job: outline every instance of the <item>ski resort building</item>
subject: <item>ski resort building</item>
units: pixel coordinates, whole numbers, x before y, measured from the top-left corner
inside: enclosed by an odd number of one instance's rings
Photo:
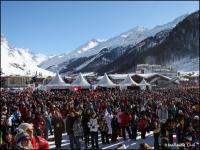
[[[143,64],[138,64],[137,67],[136,73],[140,73],[144,74],[149,73],[155,73],[165,76],[173,78],[173,77],[177,77],[177,71],[174,69],[173,68],[159,65],[155,65]]]

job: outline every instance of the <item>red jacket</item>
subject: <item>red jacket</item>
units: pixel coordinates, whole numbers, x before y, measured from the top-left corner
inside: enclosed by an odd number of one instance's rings
[[[44,118],[42,117],[40,117],[39,122],[39,126],[41,130],[44,130],[45,122]]]
[[[39,150],[40,149],[45,150],[49,150],[50,148],[48,142],[48,141],[43,138],[39,136],[37,137],[39,139],[36,139],[36,137],[33,136],[31,140],[31,142],[33,146],[34,150]]]
[[[124,100],[124,106],[128,106],[128,100],[126,100],[128,99]]]
[[[28,109],[25,107],[20,107],[19,110],[22,115],[22,117],[27,117],[28,115]]]
[[[139,128],[143,129],[147,127],[148,122],[146,118],[141,118],[139,121]]]
[[[128,126],[131,119],[130,114],[129,116],[126,112],[122,112],[121,117],[121,122],[123,126]]]

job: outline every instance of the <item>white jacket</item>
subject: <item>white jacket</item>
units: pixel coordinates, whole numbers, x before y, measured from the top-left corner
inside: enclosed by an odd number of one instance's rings
[[[108,133],[108,134],[112,134],[112,130],[111,123],[113,116],[109,114],[108,114],[104,116],[105,119],[109,130]]]
[[[98,132],[98,128],[99,126],[97,122],[97,119],[95,118],[91,118],[89,122],[88,123],[88,127],[90,128],[90,132]]]

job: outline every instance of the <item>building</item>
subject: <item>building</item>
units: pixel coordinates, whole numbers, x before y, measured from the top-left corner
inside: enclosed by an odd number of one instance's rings
[[[136,73],[146,74],[147,73],[155,73],[165,76],[173,78],[173,77],[177,77],[177,71],[174,69],[173,68],[159,65],[155,65],[143,64],[138,64],[137,67]]]
[[[28,87],[30,84],[32,78],[27,76],[4,76],[6,77],[2,77],[4,78],[4,82],[3,86],[7,88],[13,88],[24,87]]]

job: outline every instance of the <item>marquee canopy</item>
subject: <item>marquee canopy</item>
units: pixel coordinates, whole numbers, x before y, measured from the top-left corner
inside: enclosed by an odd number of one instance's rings
[[[129,74],[128,74],[126,78],[125,77],[124,82],[123,80],[120,84],[120,86],[124,87],[131,86],[138,86],[138,83],[137,83],[133,80]]]
[[[81,73],[80,73],[78,77],[77,76],[76,80],[74,80],[71,84],[71,86],[76,87],[76,86],[79,87],[86,88],[90,88],[90,84],[88,82],[83,76]]]
[[[65,83],[62,78],[59,74],[58,72],[55,77],[52,79],[54,80],[52,80],[46,85],[46,89],[48,90],[53,89],[68,89],[70,86],[70,84]]]
[[[106,73],[105,73],[103,77],[96,85],[97,86],[103,87],[112,88],[118,86],[118,85],[113,83],[108,77]]]

